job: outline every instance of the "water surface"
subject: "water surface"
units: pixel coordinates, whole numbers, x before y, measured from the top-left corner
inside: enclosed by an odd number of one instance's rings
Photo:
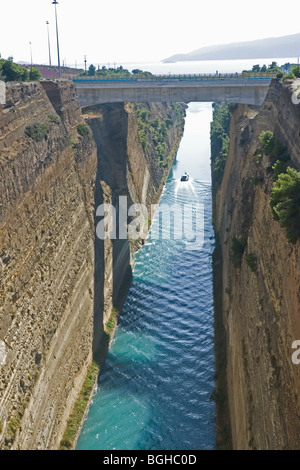
[[[184,240],[161,240],[156,237],[159,231],[159,216],[154,217],[149,239],[137,254],[133,279],[106,362],[98,381],[98,386],[77,444],[77,449],[120,450],[184,450],[213,449],[215,442],[215,404],[210,398],[214,385],[213,313],[212,272],[213,231],[211,217],[211,201],[209,135],[209,128],[211,117],[211,103],[192,103],[188,109],[185,130],[178,154],[159,203],[181,205],[195,203],[204,205],[204,244],[201,249],[188,251]],[[180,182],[180,176],[185,170],[192,176],[188,183]]]

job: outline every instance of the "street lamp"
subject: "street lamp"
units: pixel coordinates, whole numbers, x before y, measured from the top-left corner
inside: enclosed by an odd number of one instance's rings
[[[48,42],[49,58],[49,64],[51,67],[51,52],[50,43],[49,28],[49,21],[46,21],[48,36]]]
[[[55,0],[51,3],[55,5],[55,10],[56,26],[57,44],[58,61],[59,77],[61,77],[60,57],[59,48],[59,43],[58,28],[57,13],[57,9],[56,5],[59,3]]]
[[[30,51],[31,63],[31,68],[33,64],[32,53],[32,44],[33,43],[29,42],[30,47]]]

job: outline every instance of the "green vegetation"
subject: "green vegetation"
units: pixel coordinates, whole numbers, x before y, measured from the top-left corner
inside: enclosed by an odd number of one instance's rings
[[[267,168],[267,173],[272,175],[273,185],[271,192],[270,205],[274,219],[278,221],[285,230],[286,237],[290,243],[295,244],[300,237],[300,172],[291,167],[290,156],[287,152],[286,148],[273,134],[270,130],[262,131],[259,137],[262,152],[270,158],[270,164]]]
[[[231,106],[228,104],[214,104],[213,119],[211,126],[211,160],[212,182],[212,189],[214,195],[222,181],[229,148],[229,135],[231,112]]]
[[[300,65],[287,63],[281,66],[278,65],[274,60],[268,67],[264,63],[263,67],[258,64],[253,65],[252,70],[245,70],[242,72],[247,74],[252,73],[259,73],[274,74],[277,78],[285,80],[288,79],[300,78]]]
[[[81,136],[83,137],[87,135],[90,135],[90,128],[85,124],[79,124],[77,127],[77,131],[80,135]]]
[[[17,431],[20,425],[20,419],[17,417],[15,417],[10,420],[8,424],[8,435],[12,443],[14,441]]]
[[[259,139],[262,145],[262,149],[266,156],[271,156],[272,158],[276,158],[284,153],[286,149],[277,138],[274,137],[273,132],[266,130],[267,131],[262,131],[259,137]]]
[[[130,72],[122,66],[115,68],[108,68],[104,66],[100,69],[98,66],[98,70],[92,63],[89,67],[87,74],[83,72],[78,76],[82,77],[87,75],[90,77],[100,78],[107,79],[114,79],[137,78],[150,78],[153,76],[150,72],[139,70],[141,69],[135,69]]]
[[[38,69],[36,68],[31,68],[29,72],[29,80],[32,81],[39,81],[41,77],[41,75]]]
[[[265,63],[262,67],[258,64],[253,65],[252,70],[243,70],[243,74],[248,73],[246,74],[253,73],[261,73],[272,74],[276,75],[277,78],[281,78],[284,74],[281,68],[277,63],[278,62],[273,61],[270,65],[266,66]]]
[[[32,67],[29,72],[26,67],[17,64],[13,62],[13,58],[9,57],[7,60],[1,59],[0,55],[0,79],[6,82],[13,81],[17,81],[22,82],[30,80],[31,81],[35,81],[40,79],[41,75],[38,69]]]
[[[289,165],[287,161],[281,160],[277,160],[273,166],[272,167],[273,172],[272,177],[273,181],[277,181],[278,178],[280,174],[285,173],[286,173],[287,169]]]
[[[37,142],[39,142],[46,138],[47,134],[48,136],[49,129],[46,125],[38,123],[35,123],[35,124],[27,126],[25,130],[25,134]]]
[[[286,236],[290,243],[295,244],[300,237],[300,172],[290,167],[287,167],[286,172],[279,174],[277,180],[274,182],[271,194],[270,203],[271,209],[274,217],[285,230]]]
[[[252,272],[256,272],[257,270],[257,257],[254,253],[250,253],[246,255],[245,256],[245,260]]]
[[[262,132],[259,136],[259,140],[261,144],[259,151],[269,157],[270,163],[267,169],[267,174],[273,174],[273,179],[275,180],[280,172],[286,169],[287,165],[285,165],[290,159],[290,155],[287,153],[286,148],[275,136],[274,138],[273,132],[267,130]]]
[[[235,268],[239,268],[241,264],[241,262],[245,248],[246,248],[248,239],[248,234],[244,234],[241,238],[237,238],[235,235],[232,239],[231,252],[231,259]]]
[[[88,75],[91,76],[95,76],[96,72],[96,67],[92,64],[91,64],[88,70]]]
[[[73,411],[68,421],[67,427],[60,444],[60,450],[70,450],[73,446],[79,429],[85,414],[90,398],[92,392],[99,373],[99,366],[94,360],[88,370],[86,378],[81,391],[80,396],[74,407]]]
[[[300,78],[300,65],[293,65],[290,70],[289,73],[283,75],[283,80],[290,79]]]
[[[139,139],[145,151],[149,141],[153,142],[154,147],[158,162],[162,168],[166,168],[169,166],[170,162],[168,158],[169,149],[168,140],[168,128],[173,124],[173,120],[169,117],[166,121],[160,118],[150,119],[150,115],[149,110],[142,105],[135,103],[135,109],[138,122],[138,127]],[[184,118],[184,110],[178,103],[171,103],[172,110],[176,113],[176,119],[179,126],[183,126]]]
[[[70,144],[74,152],[75,151],[76,153],[76,143],[73,133],[70,133],[68,136]]]
[[[51,114],[49,114],[48,117],[51,121],[59,125],[60,124],[60,120],[59,117]]]
[[[119,314],[117,309],[113,308],[111,312],[111,314],[105,326],[105,331],[110,338],[111,338],[114,331],[116,327],[118,319]]]
[[[110,339],[111,339],[117,324],[119,313],[117,309],[113,308],[104,329],[105,333],[102,342],[102,346],[96,355],[97,356],[88,369],[87,374],[78,399],[75,404],[62,439],[60,445],[60,450],[71,450],[73,447],[86,412],[93,390],[95,384],[100,371],[100,367],[104,360],[109,344]],[[92,294],[90,290],[90,297]]]

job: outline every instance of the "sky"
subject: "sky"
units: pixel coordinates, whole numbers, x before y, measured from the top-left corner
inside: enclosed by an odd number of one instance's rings
[[[274,0],[249,0],[248,3],[240,0],[206,0],[148,0],[148,2],[140,0],[60,0],[57,6],[61,62],[68,65],[83,64],[85,54],[88,62],[96,65],[121,64],[128,62],[142,62],[159,61],[174,54],[190,52],[203,46],[265,38],[293,34],[300,32],[299,18],[300,8],[299,0],[289,0],[288,8]],[[15,61],[31,62],[31,52],[35,64],[48,64],[47,19],[49,24],[52,63],[57,63],[56,33],[55,24],[55,10],[52,0],[2,0],[0,8],[1,25],[0,30],[0,52],[3,59],[13,55]]]

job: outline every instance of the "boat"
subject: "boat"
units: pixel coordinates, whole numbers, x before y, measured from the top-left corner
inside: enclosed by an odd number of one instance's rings
[[[188,181],[189,180],[189,176],[185,171],[185,174],[181,176],[181,181]]]

